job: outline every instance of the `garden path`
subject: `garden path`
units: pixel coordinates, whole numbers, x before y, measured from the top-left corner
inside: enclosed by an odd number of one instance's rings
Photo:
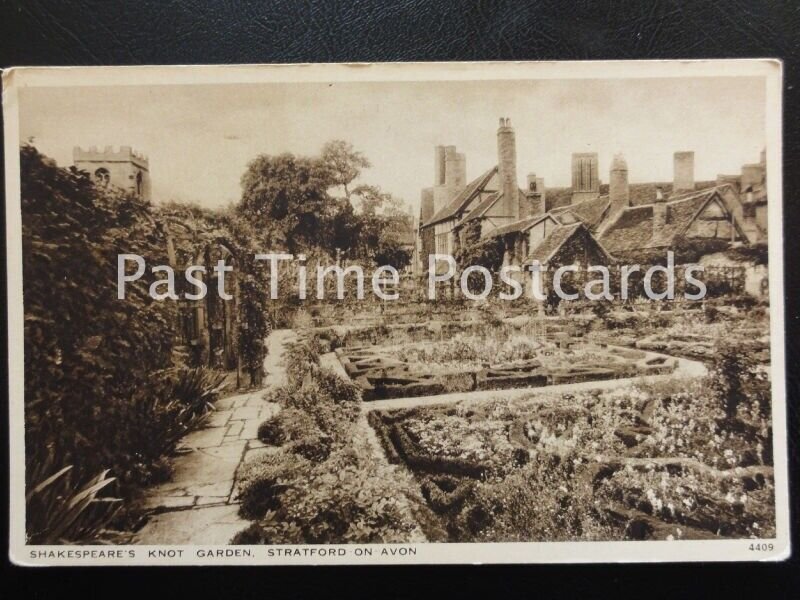
[[[286,345],[297,336],[292,330],[274,330],[267,339],[268,352],[264,364],[265,388],[221,399],[217,403],[204,428],[189,433],[179,445],[186,451],[173,459],[173,475],[170,481],[154,486],[148,490],[142,506],[152,516],[135,538],[138,544],[183,544],[187,545],[214,544],[227,544],[236,533],[250,524],[238,515],[236,475],[240,465],[260,453],[274,451],[257,440],[257,429],[261,422],[274,414],[278,409],[276,404],[263,400],[264,390],[285,383],[285,370],[283,356]]]

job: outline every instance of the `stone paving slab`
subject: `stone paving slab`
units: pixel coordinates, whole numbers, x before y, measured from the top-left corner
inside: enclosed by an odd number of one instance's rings
[[[181,440],[180,447],[188,449],[195,450],[216,447],[222,444],[226,429],[223,427],[208,427],[191,432]]]
[[[212,412],[206,420],[205,426],[209,428],[225,426],[230,419],[233,412],[232,410],[221,410],[218,408],[213,412]]]
[[[141,505],[144,510],[152,513],[149,520],[136,536],[137,544],[227,544],[236,533],[250,523],[238,516],[236,477],[241,465],[265,452],[275,451],[257,440],[257,430],[262,421],[277,413],[278,406],[263,400],[264,389],[228,397],[218,401],[204,428],[190,433],[181,442],[181,447],[192,451],[172,458],[173,474],[170,481],[151,487]],[[294,331],[277,329],[267,338],[268,352],[265,362],[265,381],[269,387],[286,382],[282,358],[286,343],[295,337]]]
[[[139,535],[139,543],[154,545],[224,545],[229,543],[234,535],[246,527],[250,523],[238,515],[238,504],[224,504],[219,506],[198,507],[188,510],[166,512],[153,516]]]

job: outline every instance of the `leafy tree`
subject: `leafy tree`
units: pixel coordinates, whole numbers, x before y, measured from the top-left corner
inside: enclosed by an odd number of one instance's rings
[[[298,157],[287,153],[276,156],[260,155],[249,164],[242,178],[242,199],[236,210],[256,227],[269,228],[278,242],[292,252],[308,245],[325,245],[326,240],[319,237],[327,232],[323,226],[326,217],[330,212],[330,199],[327,192],[332,183],[330,171],[316,158]]]
[[[237,214],[243,217],[258,231],[265,231],[262,240],[277,248],[284,248],[290,252],[320,250],[332,257],[338,253],[351,260],[371,260],[401,268],[407,265],[411,257],[406,243],[412,236],[412,223],[400,200],[374,185],[353,185],[370,163],[363,154],[344,141],[334,140],[324,145],[319,157],[302,157],[286,154],[275,156],[261,155],[251,162],[242,178],[243,198],[236,208]],[[341,198],[330,193],[338,187],[345,192]]]
[[[356,151],[350,143],[340,140],[333,140],[328,142],[323,146],[321,154],[321,162],[329,172],[334,185],[341,186],[347,199],[352,196],[348,186],[359,177],[362,169],[370,168],[370,161],[360,152]]]

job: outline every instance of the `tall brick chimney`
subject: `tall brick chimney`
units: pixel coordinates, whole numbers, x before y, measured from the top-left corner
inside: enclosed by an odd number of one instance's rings
[[[686,191],[690,191],[695,189],[694,172],[694,151],[679,151],[674,153],[674,169],[673,192]]]
[[[452,145],[444,146],[438,144],[435,148],[434,167],[433,206],[434,214],[450,203],[466,186],[466,163],[465,154],[456,152],[456,146]]]
[[[628,169],[627,164],[622,154],[616,154],[611,164],[610,170],[609,187],[609,198],[612,212],[617,213],[630,205],[630,194],[628,178]]]
[[[574,204],[589,199],[595,198],[599,196],[599,189],[600,183],[598,171],[598,154],[595,152],[572,153],[572,194],[571,203]]]
[[[447,146],[445,149],[445,185],[452,188],[454,192],[453,196],[463,190],[466,185],[466,159],[464,153],[458,153],[455,146]]]
[[[516,169],[516,158],[515,135],[509,118],[500,118],[497,134],[498,154],[498,173],[500,181],[500,188],[503,194],[502,202],[504,215],[512,216],[517,221],[520,217],[520,204],[518,196],[519,192]]]
[[[537,177],[535,173],[529,173],[526,178],[526,187],[523,195],[520,199],[520,218],[525,218],[539,215],[544,213],[546,206],[544,178]]]
[[[630,206],[630,190],[628,178],[628,169],[627,164],[622,154],[619,153],[614,156],[610,167],[609,188],[609,207],[608,214],[603,220],[598,229],[598,234],[603,235],[607,229],[613,225],[624,210]]]

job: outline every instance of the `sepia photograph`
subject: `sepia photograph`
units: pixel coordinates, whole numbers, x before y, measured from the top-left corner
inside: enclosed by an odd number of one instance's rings
[[[7,209],[11,456],[11,557],[17,564],[345,564],[779,560],[789,555],[781,203],[781,63],[770,60],[655,61],[10,69],[3,72]]]

